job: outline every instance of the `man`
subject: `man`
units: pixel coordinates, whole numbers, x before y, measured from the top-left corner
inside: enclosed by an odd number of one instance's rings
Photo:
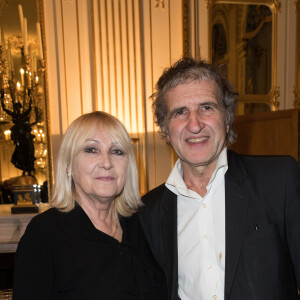
[[[182,59],[163,72],[156,86],[153,105],[156,121],[160,129],[179,157],[166,183],[149,192],[142,198],[146,205],[139,213],[140,220],[154,255],[166,275],[168,286],[169,299],[193,299],[267,300],[280,299],[284,300],[297,299],[297,289],[300,285],[300,170],[295,160],[289,157],[266,157],[238,155],[227,148],[234,140],[233,124],[237,98],[228,81],[213,66],[202,61],[197,62],[192,59]]]

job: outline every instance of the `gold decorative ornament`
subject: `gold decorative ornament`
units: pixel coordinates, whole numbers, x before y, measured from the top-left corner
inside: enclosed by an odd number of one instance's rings
[[[165,0],[154,0],[155,4],[155,8],[161,7],[163,10],[165,7]]]
[[[293,90],[294,98],[293,104],[294,108],[296,108],[300,109],[300,93],[296,86],[295,86]]]
[[[278,100],[277,102],[277,98],[280,96],[279,87],[277,87],[274,91],[272,96],[271,99],[272,110],[278,110],[280,104]]]

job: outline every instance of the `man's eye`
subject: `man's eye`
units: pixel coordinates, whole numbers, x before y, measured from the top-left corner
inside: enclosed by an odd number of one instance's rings
[[[210,110],[213,108],[210,106],[206,105],[202,108],[206,111]]]
[[[185,112],[185,110],[181,109],[182,110],[178,110],[174,112],[174,116],[180,116],[184,114]]]
[[[113,148],[112,153],[120,156],[125,154],[124,151],[123,151],[119,149],[114,149]]]

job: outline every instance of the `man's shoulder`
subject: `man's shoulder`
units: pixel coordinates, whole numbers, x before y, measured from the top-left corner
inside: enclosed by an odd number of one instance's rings
[[[164,193],[168,191],[170,191],[166,188],[165,183],[164,183],[160,185],[146,193],[142,198],[143,203],[147,205],[148,204],[154,203],[159,201]]]
[[[238,154],[232,151],[228,151],[228,163],[229,165],[233,163],[243,163],[249,166],[256,167],[264,167],[267,165],[272,165],[275,167],[280,166],[283,164],[287,164],[298,165],[296,160],[292,157],[287,155],[250,155]]]
[[[287,176],[295,178],[299,178],[300,174],[300,168],[297,161],[293,157],[289,156],[265,155],[243,155],[234,153],[230,151],[228,157],[228,172],[227,176],[234,177],[242,177],[243,175],[251,177],[249,178],[265,181],[270,181],[275,178],[281,178],[282,180]]]
[[[166,209],[168,210],[172,208],[174,203],[176,203],[177,195],[169,190],[164,184],[161,185],[153,189],[143,196],[142,199],[143,203],[145,204],[140,211],[141,212],[146,212],[147,214],[151,212],[157,212]]]

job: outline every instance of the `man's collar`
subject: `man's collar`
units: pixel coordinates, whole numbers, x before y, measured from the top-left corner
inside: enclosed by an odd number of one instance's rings
[[[178,159],[175,164],[166,182],[166,186],[170,189],[174,191],[174,187],[175,188],[177,189],[179,193],[185,194],[188,189],[183,179],[183,171],[182,164],[180,159]],[[211,184],[216,176],[218,170],[224,167],[224,174],[225,174],[228,168],[227,151],[227,147],[225,147],[221,152],[218,158],[216,167],[211,177],[207,186],[211,185]]]
[[[207,186],[211,185],[211,184],[215,178],[218,171],[220,169],[223,167],[225,168],[225,170],[224,174],[225,174],[228,168],[227,151],[227,147],[224,147],[224,148],[221,152],[218,159],[216,167],[211,177]]]

